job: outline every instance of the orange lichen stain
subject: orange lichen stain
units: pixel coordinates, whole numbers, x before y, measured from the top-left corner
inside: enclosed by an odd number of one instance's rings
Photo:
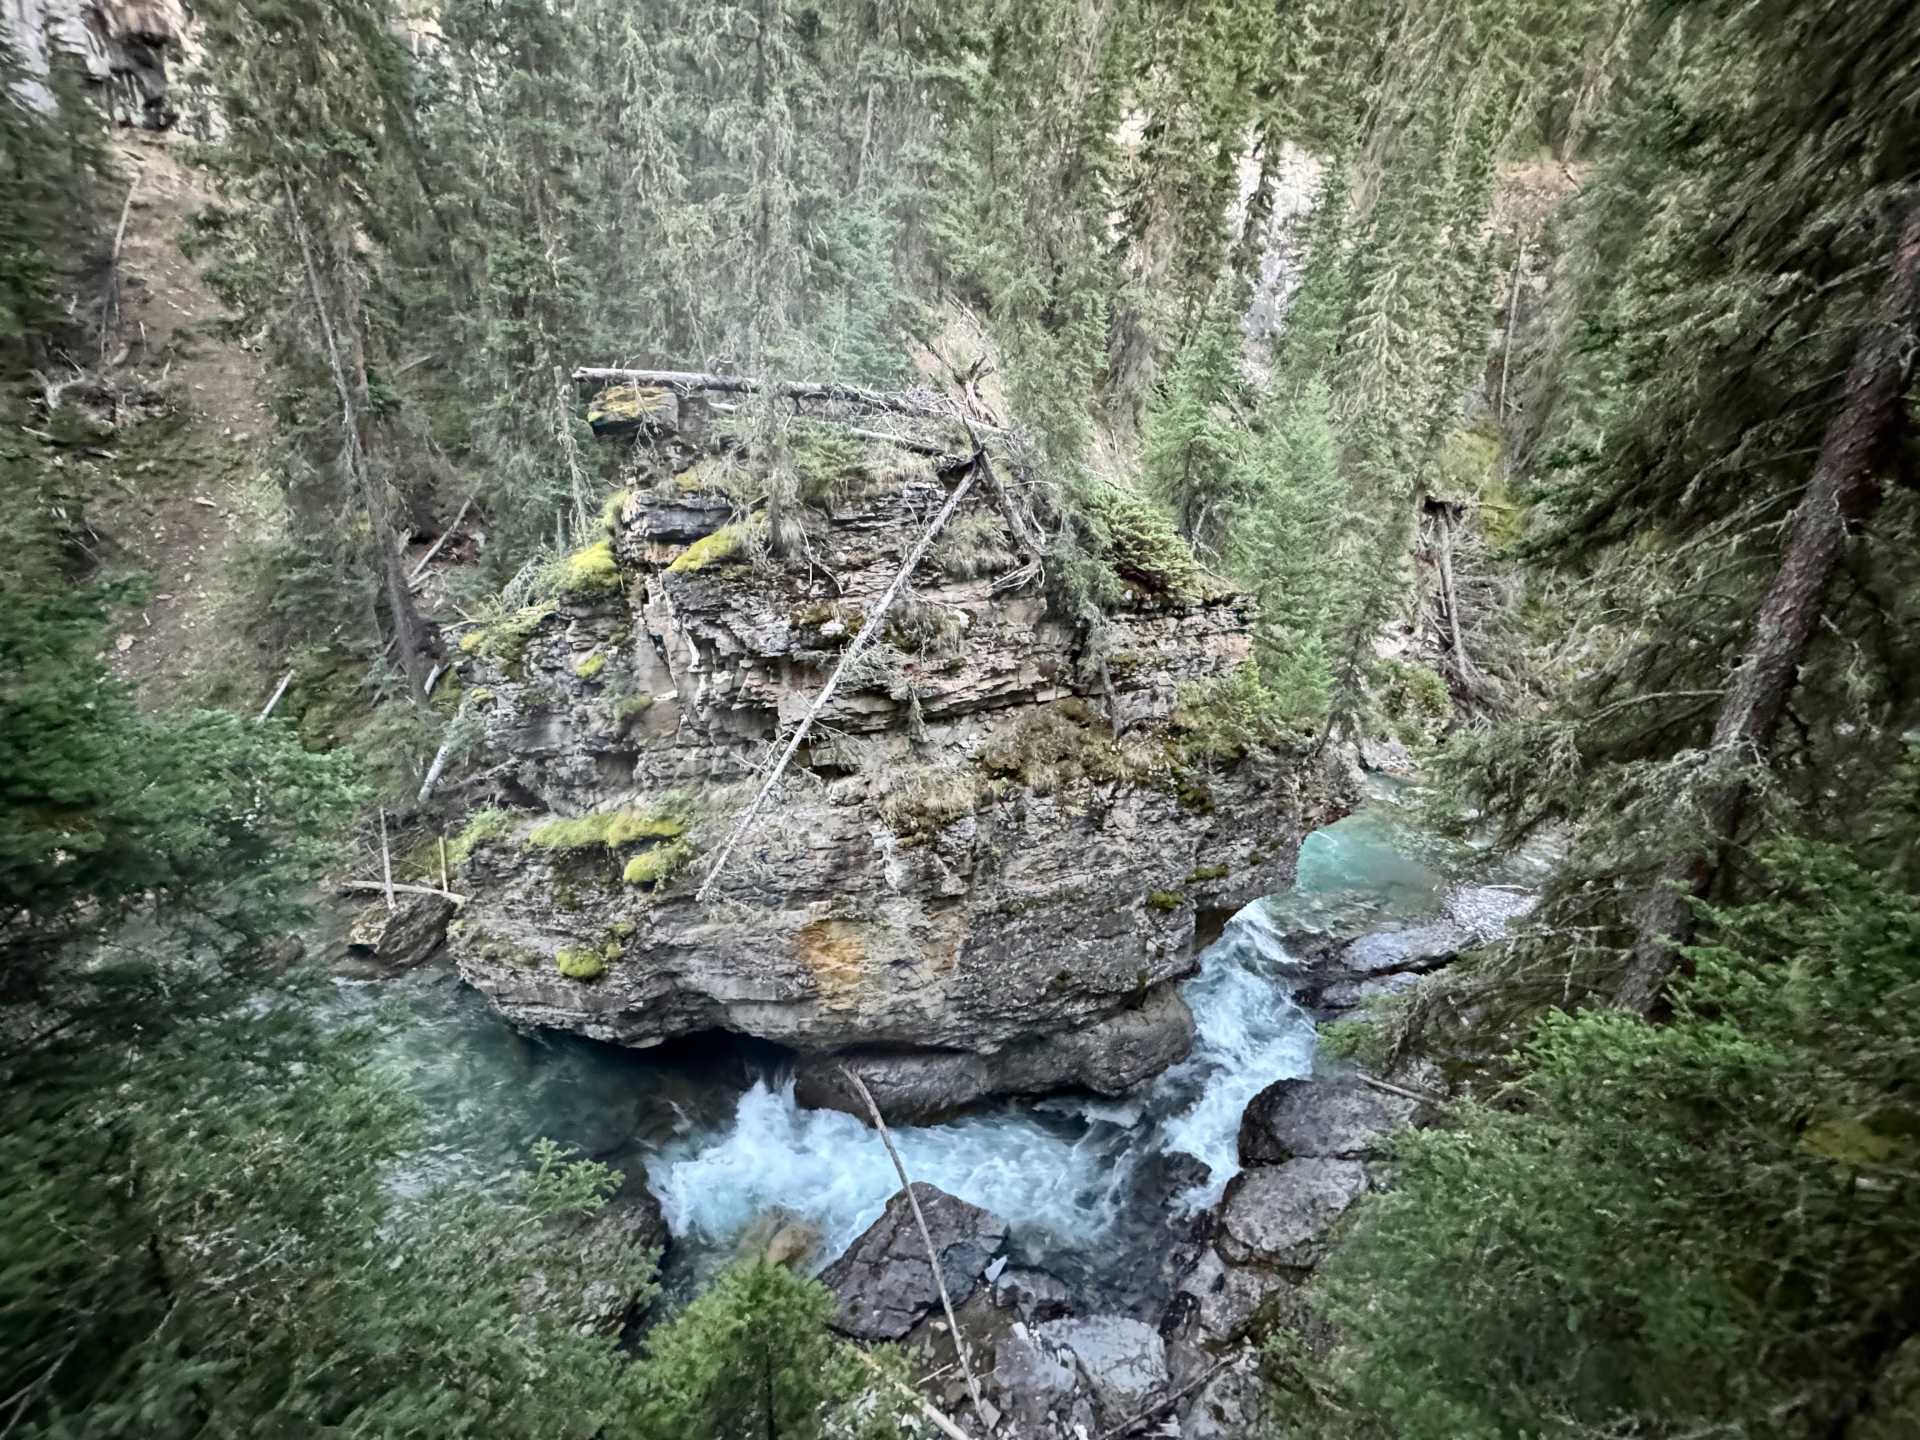
[[[795,933],[794,940],[797,954],[813,974],[824,1003],[830,1006],[850,1004],[852,991],[862,982],[867,958],[867,946],[857,926],[841,920],[823,919],[811,922]]]

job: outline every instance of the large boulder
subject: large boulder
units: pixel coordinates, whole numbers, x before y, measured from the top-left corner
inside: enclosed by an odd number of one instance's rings
[[[832,1327],[853,1338],[872,1341],[901,1339],[939,1304],[939,1292],[907,1194],[903,1189],[890,1199],[882,1215],[818,1277],[839,1301]],[[957,1308],[973,1294],[988,1266],[1006,1245],[1006,1221],[922,1181],[912,1186],[937,1253],[950,1300]]]
[[[1078,1375],[1069,1354],[1037,1338],[1025,1324],[1015,1323],[1007,1334],[995,1341],[989,1382],[997,1404],[1012,1421],[1015,1435],[1041,1435],[1051,1428],[1066,1428],[1060,1422],[1069,1414],[1078,1391]]]
[[[1191,1022],[1174,991],[1193,970],[1199,917],[1287,887],[1302,837],[1347,809],[1353,796],[1330,771],[1264,754],[1212,762],[1192,755],[1173,719],[1182,694],[1235,672],[1251,651],[1252,601],[1207,583],[1176,594],[1148,583],[1105,620],[1106,665],[1083,652],[1084,630],[1035,586],[1000,586],[973,561],[923,562],[864,664],[834,692],[780,790],[709,886],[710,864],[763,772],[769,743],[801,720],[959,478],[952,468],[854,476],[793,516],[808,541],[785,561],[766,555],[757,521],[730,523],[714,456],[607,506],[611,537],[567,561],[566,589],[462,634],[463,677],[485,730],[486,761],[523,813],[469,851],[459,888],[471,897],[452,942],[462,974],[512,1019],[638,1047],[716,1030],[751,1035],[794,1050],[809,1100],[846,1105],[834,1067],[855,1062],[896,1119],[935,1115],[988,1095],[1080,1088],[1116,1094],[1176,1061],[1191,1041]],[[953,521],[977,536],[1005,528],[989,486],[976,486]],[[984,553],[1019,549],[1005,532]]]
[[[444,942],[456,910],[455,902],[441,895],[401,894],[390,912],[382,901],[368,906],[354,921],[348,933],[348,950],[368,956],[390,971],[409,969],[430,959]]]
[[[1114,1315],[1094,1315],[1049,1321],[1032,1328],[1040,1341],[1070,1354],[1083,1383],[1091,1393],[1103,1420],[1110,1426],[1131,1418],[1164,1393],[1168,1383],[1168,1363],[1163,1339],[1154,1328],[1138,1320]]]
[[[1237,1141],[1242,1166],[1275,1165],[1297,1157],[1360,1159],[1378,1154],[1388,1134],[1412,1121],[1419,1102],[1375,1088],[1352,1076],[1344,1077],[1282,1079],[1257,1094],[1244,1113]]]
[[[1245,1171],[1231,1182],[1221,1203],[1216,1247],[1227,1263],[1290,1270],[1310,1268],[1324,1256],[1332,1229],[1368,1186],[1365,1166],[1359,1161],[1299,1157],[1278,1165]]]

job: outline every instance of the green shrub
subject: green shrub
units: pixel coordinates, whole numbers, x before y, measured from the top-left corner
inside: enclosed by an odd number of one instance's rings
[[[1227,877],[1230,872],[1230,865],[1223,863],[1197,867],[1186,875],[1184,884],[1192,885],[1216,881]]]
[[[1182,686],[1172,722],[1181,756],[1192,761],[1234,762],[1257,750],[1289,750],[1303,741],[1281,696],[1264,684],[1253,665],[1243,665],[1226,677]]]
[[[925,839],[951,823],[973,813],[988,791],[988,781],[973,771],[948,766],[924,765],[897,772],[887,792],[875,804],[882,821],[897,835],[910,839]]]
[[[1355,1232],[1318,1273],[1318,1304],[1345,1338],[1333,1365],[1348,1404],[1409,1440],[1481,1436],[1848,1434],[1891,1336],[1910,1332],[1920,1256],[1920,1022],[1913,957],[1920,952],[1920,896],[1835,848],[1792,841],[1761,850],[1760,903],[1710,913],[1705,941],[1686,950],[1694,974],[1675,983],[1665,1024],[1607,1007],[1548,1014],[1516,1057],[1520,1072],[1498,1105],[1456,1104],[1444,1129],[1413,1132],[1401,1144],[1393,1188],[1364,1202]]]
[[[1171,912],[1180,909],[1185,903],[1185,897],[1178,892],[1169,890],[1153,890],[1146,897],[1146,903],[1154,909],[1164,912]]]

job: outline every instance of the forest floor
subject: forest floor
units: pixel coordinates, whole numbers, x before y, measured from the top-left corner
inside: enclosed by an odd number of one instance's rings
[[[221,700],[244,707],[252,689],[271,685],[246,637],[241,594],[248,550],[280,532],[280,502],[259,466],[272,423],[262,392],[262,361],[221,331],[226,312],[184,245],[192,216],[212,199],[203,181],[179,155],[184,136],[128,130],[114,145],[121,178],[133,188],[120,250],[120,321],[103,346],[102,375],[123,393],[153,397],[112,441],[110,483],[101,487],[89,511],[114,570],[144,573],[151,591],[139,609],[126,611],[110,649],[109,662],[149,706]]]

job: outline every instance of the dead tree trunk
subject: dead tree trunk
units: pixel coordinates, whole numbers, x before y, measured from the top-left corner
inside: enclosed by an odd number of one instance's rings
[[[1692,901],[1708,894],[1740,825],[1750,791],[1743,767],[1766,757],[1820,619],[1828,586],[1853,537],[1882,500],[1882,471],[1889,462],[1906,421],[1902,401],[1916,345],[1915,321],[1920,312],[1920,204],[1907,212],[1872,319],[1860,337],[1836,412],[1825,433],[1812,478],[1792,516],[1786,549],[1722,704],[1710,741],[1706,786],[1699,803],[1705,839],[1697,852],[1675,861],[1641,902],[1636,917],[1637,938],[1614,1002],[1642,1014],[1654,1009],[1694,928]]]
[[[342,411],[344,457],[348,473],[367,512],[373,541],[379,554],[382,582],[401,667],[407,678],[409,698],[417,702],[422,698],[425,664],[424,625],[413,602],[408,577],[391,520],[391,512],[372,469],[338,339],[332,325],[310,239],[291,182],[284,182],[290,224],[298,243],[314,308]]]
[[[964,417],[955,410],[894,392],[878,391],[836,382],[769,381],[751,377],[680,371],[598,367],[579,367],[571,375],[575,382],[599,382],[647,385],[680,390],[697,390],[747,394],[771,393],[784,398],[836,402],[920,418],[962,423]],[[978,429],[995,434],[1006,433],[995,427],[975,422]]]

